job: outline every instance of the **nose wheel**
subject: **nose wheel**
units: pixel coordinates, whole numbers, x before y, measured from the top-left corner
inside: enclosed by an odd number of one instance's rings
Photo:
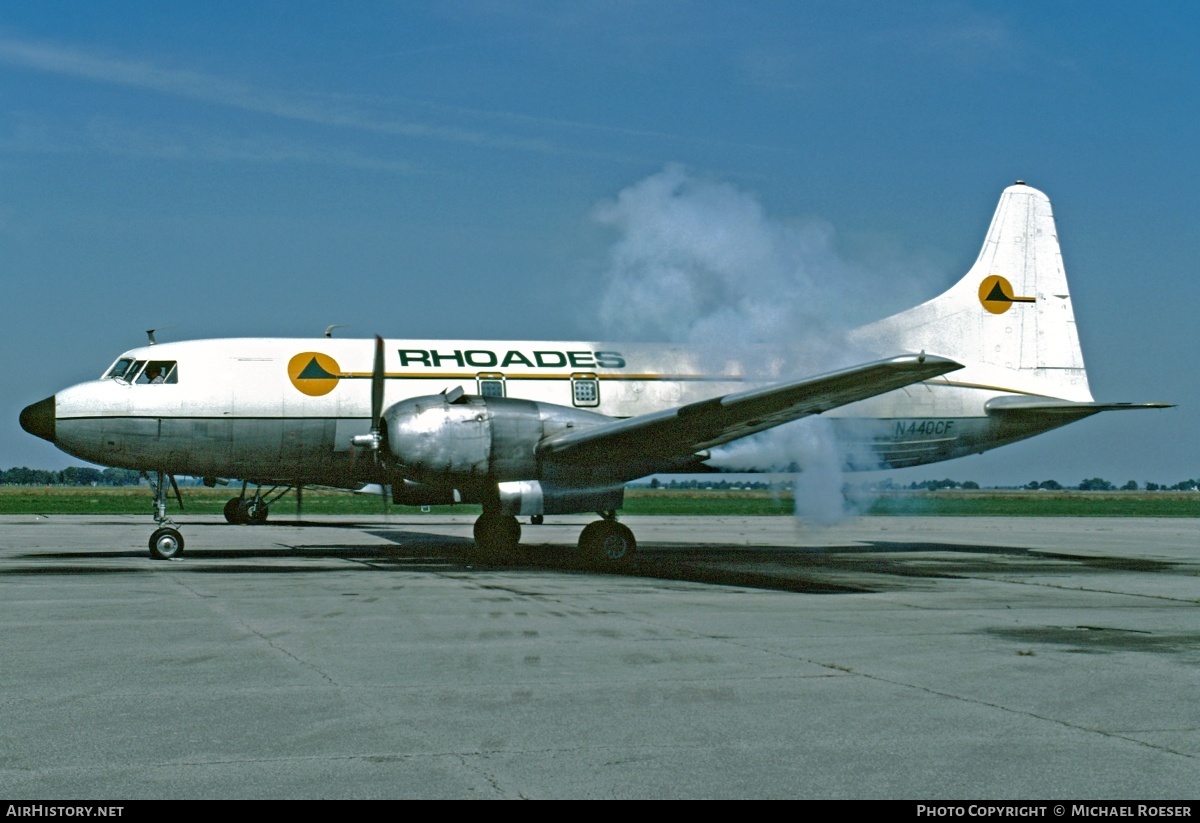
[[[178,557],[184,550],[184,540],[182,534],[176,529],[172,527],[160,527],[153,532],[149,541],[149,550],[152,558],[168,560]]]

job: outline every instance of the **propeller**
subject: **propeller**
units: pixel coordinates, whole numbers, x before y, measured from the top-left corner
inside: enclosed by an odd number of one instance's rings
[[[375,461],[379,462],[379,449],[382,442],[381,423],[385,376],[384,369],[384,357],[383,340],[381,336],[375,335],[375,350],[371,381],[371,426],[368,434],[354,436],[352,440],[353,445],[370,449],[375,455]]]
[[[374,358],[371,379],[371,427],[368,434],[355,436],[352,440],[353,444],[370,449],[380,478],[383,481],[383,460],[380,451],[384,438],[382,427],[382,417],[385,382],[384,359],[384,341],[380,335],[376,335]],[[386,483],[380,482],[380,490],[385,516],[388,512],[388,495]]]

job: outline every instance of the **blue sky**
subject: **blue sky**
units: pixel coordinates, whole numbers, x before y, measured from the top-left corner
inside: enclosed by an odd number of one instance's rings
[[[1195,250],[1200,233],[1200,6],[1194,3],[972,2],[925,3],[675,2],[67,2],[11,0],[0,6],[0,330],[11,373],[0,401],[0,465],[57,468],[76,462],[19,429],[21,407],[102,371],[122,350],[143,343],[145,328],[173,326],[159,338],[316,335],[335,322],[351,337],[605,338],[614,327],[609,273],[622,230],[610,217],[621,196],[671,174],[772,230],[794,230],[809,238],[805,263],[826,278],[813,299],[840,318],[866,321],[930,298],[959,277],[973,261],[1002,188],[1020,178],[1048,193],[1054,204],[1093,393],[1102,400],[1176,402],[1168,411],[1104,415],[993,453],[893,475],[902,480],[944,477],[992,483],[1091,477],[1170,483],[1199,476]]]

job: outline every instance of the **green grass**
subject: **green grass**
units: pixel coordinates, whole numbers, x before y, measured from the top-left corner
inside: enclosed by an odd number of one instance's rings
[[[1094,516],[1135,517],[1200,517],[1200,493],[1180,492],[1112,492],[980,490],[976,491],[946,490],[942,491],[892,491],[864,495],[847,506],[847,511],[867,515],[908,516]],[[624,511],[631,514],[690,514],[772,515],[791,514],[794,504],[790,494],[757,491],[735,492],[714,492],[632,489],[627,492]]]
[[[973,496],[958,496],[951,494],[927,493],[910,496],[891,495],[872,500],[867,513],[872,515],[915,516],[1023,516],[1156,517],[1200,517],[1200,494],[1190,493],[1135,492],[1118,494],[1101,492],[1052,492],[1008,493],[983,491]]]
[[[47,514],[149,514],[152,510],[152,496],[148,487],[42,487],[0,486],[0,514],[42,513]],[[383,504],[379,496],[354,494],[347,492],[306,489],[303,496],[304,513],[317,514],[353,514],[374,515],[383,512]],[[185,487],[181,489],[184,505],[183,512],[193,514],[221,514],[226,501],[239,495],[240,487],[211,489],[202,487]],[[271,515],[286,517],[296,515],[295,494],[289,494],[271,505]],[[178,514],[180,509],[173,492],[168,499],[168,513]]]
[[[849,508],[866,515],[917,516],[1073,516],[1200,517],[1200,493],[1178,492],[1093,492],[1065,491],[950,490],[931,492],[888,492],[865,498]],[[146,487],[42,487],[0,486],[0,514],[151,514],[151,495]],[[637,489],[628,489],[623,512],[632,515],[789,515],[792,511],[791,494],[760,491],[694,491]],[[383,512],[383,502],[376,496],[324,490],[305,490],[303,511],[307,514],[344,514],[374,516]],[[184,487],[184,513],[220,514],[226,501],[238,493],[238,488],[200,488]],[[295,517],[295,497],[291,493],[271,506],[272,517]],[[479,506],[433,506],[431,513],[476,514]],[[418,513],[418,508],[388,504],[389,512]],[[168,511],[177,515],[180,510],[172,495]]]

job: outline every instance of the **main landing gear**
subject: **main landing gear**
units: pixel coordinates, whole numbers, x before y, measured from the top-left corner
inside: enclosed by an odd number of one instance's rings
[[[261,484],[257,486],[252,497],[246,497],[248,482],[243,482],[241,495],[230,499],[224,506],[223,513],[227,523],[238,525],[261,525],[267,522],[270,505],[277,501],[294,488],[297,490],[297,508],[299,512],[301,495],[299,486],[273,487],[264,493]]]
[[[630,529],[616,520],[616,511],[599,512],[602,519],[588,524],[579,536],[578,548],[583,559],[590,564],[603,568],[623,568],[632,563],[636,553],[636,539]],[[521,527],[515,516],[485,510],[474,524],[474,536],[478,548],[489,558],[500,559],[518,547],[521,536]],[[535,514],[536,524],[541,524],[543,517]]]
[[[485,510],[475,522],[473,533],[477,546],[487,555],[499,556],[514,550],[520,542],[521,528],[516,517],[498,512]]]
[[[633,561],[636,551],[636,540],[631,530],[616,520],[616,512],[612,510],[599,513],[603,519],[588,524],[579,536],[578,547],[585,560],[603,567],[618,568],[627,566]]]
[[[267,521],[269,513],[269,506],[256,498],[248,499],[235,497],[230,499],[225,505],[223,511],[224,517],[228,523],[238,525],[261,525]]]
[[[166,502],[168,485],[174,488],[182,508],[182,501],[173,477],[160,471],[154,473],[154,479],[149,478],[154,496],[154,518],[158,527],[151,535],[148,545],[151,559],[175,559],[184,552],[184,538],[166,514]]]

